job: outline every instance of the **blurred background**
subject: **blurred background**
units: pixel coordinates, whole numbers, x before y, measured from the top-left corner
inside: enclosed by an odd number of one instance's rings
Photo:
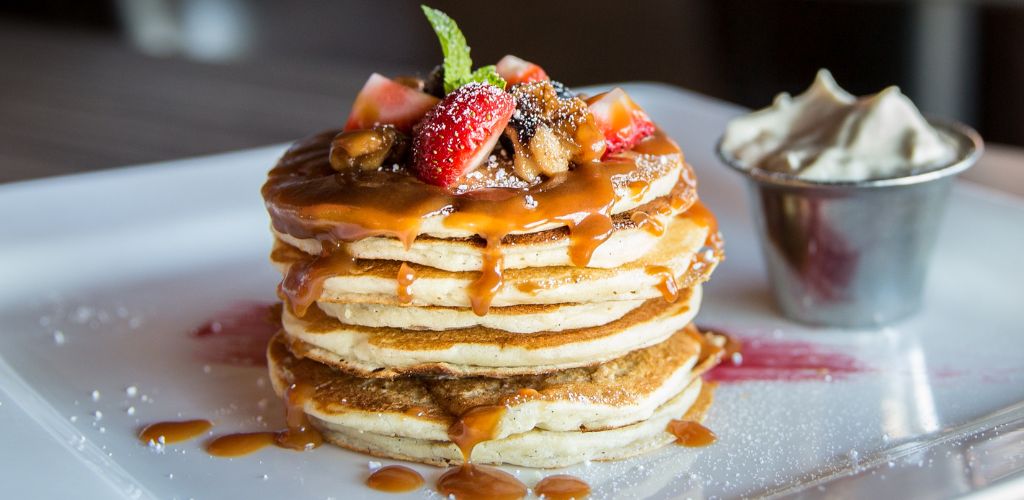
[[[286,141],[344,122],[352,98],[370,73],[424,75],[441,59],[438,44],[415,1],[127,0],[0,0],[0,182],[210,153]],[[460,23],[480,66],[511,52],[545,67],[553,77],[571,85],[631,80],[658,80],[749,107],[764,107],[778,91],[802,92],[820,66],[830,68],[841,84],[856,94],[875,92],[892,83],[900,86],[926,113],[956,118],[975,126],[992,145],[983,162],[1003,168],[1024,187],[1024,31],[1024,3],[1005,1],[904,1],[688,0],[461,2],[453,0],[430,0]],[[983,178],[992,166],[970,173]]]

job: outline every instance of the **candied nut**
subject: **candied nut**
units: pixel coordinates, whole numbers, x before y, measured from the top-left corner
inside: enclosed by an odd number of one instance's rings
[[[605,140],[586,104],[557,82],[541,81],[514,85],[510,91],[516,99],[517,108],[504,134],[512,145],[514,153],[514,169],[517,175],[526,180],[532,180],[541,174],[549,176],[568,170],[570,163],[577,164],[599,160],[605,151]]]
[[[391,126],[376,126],[371,129],[357,130],[339,133],[332,141],[330,151],[330,164],[335,170],[343,171],[355,168],[366,170],[373,170],[378,168],[387,161],[392,162],[399,162],[406,152],[408,147],[408,138]]]

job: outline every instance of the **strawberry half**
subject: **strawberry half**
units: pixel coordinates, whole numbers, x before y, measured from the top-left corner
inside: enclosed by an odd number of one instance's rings
[[[539,66],[533,63],[512,55],[506,55],[497,63],[496,68],[498,73],[507,83],[507,87],[517,84],[547,80],[550,79],[544,70]]]
[[[343,130],[369,129],[375,125],[393,125],[400,131],[407,133],[411,131],[414,125],[434,106],[439,102],[438,98],[426,93],[394,81],[374,72],[366,82],[354,101],[352,111]]]
[[[414,139],[412,167],[418,178],[427,183],[445,187],[451,186],[463,175],[473,170],[483,162],[493,149],[515,109],[515,99],[500,88],[488,84],[470,83],[453,91],[428,113],[421,123]]]
[[[607,147],[604,157],[630,149],[642,139],[652,134],[655,130],[655,126],[647,114],[619,87],[612,90],[587,99],[587,103],[598,127],[605,136]]]

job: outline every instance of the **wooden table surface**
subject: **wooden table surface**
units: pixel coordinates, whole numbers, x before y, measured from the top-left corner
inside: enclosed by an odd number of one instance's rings
[[[314,131],[338,125],[345,121],[351,100],[370,73],[403,74],[415,69],[352,61],[259,60],[225,65],[208,64],[171,58],[153,58],[133,52],[117,39],[90,33],[36,27],[0,22],[0,127],[0,183],[227,151],[289,141]],[[980,164],[965,175],[966,179],[1024,197],[1024,149],[990,144]]]

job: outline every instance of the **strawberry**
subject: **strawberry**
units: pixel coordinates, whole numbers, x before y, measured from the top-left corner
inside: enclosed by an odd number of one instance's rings
[[[444,187],[452,186],[462,175],[471,171],[481,164],[491,152],[515,109],[515,98],[499,88],[488,84],[470,83],[453,91],[428,113],[419,126],[413,144],[413,170],[422,181]]]
[[[507,87],[517,84],[547,80],[549,80],[548,75],[540,66],[512,55],[505,55],[497,64],[496,69],[498,73],[507,83]]]
[[[655,126],[647,114],[620,88],[616,88],[610,91],[591,97],[586,101],[598,127],[605,136],[607,147],[604,157],[630,149],[642,139],[652,134],[655,130]]]
[[[413,126],[433,107],[438,103],[439,99],[433,96],[374,73],[369,78],[355,99],[352,110],[344,129],[346,131],[361,129],[369,129],[376,125],[392,125],[400,131],[407,133],[411,131]]]

